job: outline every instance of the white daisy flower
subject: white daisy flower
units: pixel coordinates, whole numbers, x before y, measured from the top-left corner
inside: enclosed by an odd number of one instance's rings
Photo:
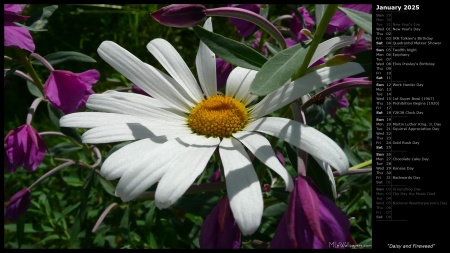
[[[203,171],[214,152],[218,147],[224,171],[227,193],[235,220],[244,235],[253,234],[259,227],[263,211],[263,199],[260,183],[246,149],[279,175],[285,181],[287,190],[292,190],[293,182],[285,168],[280,164],[269,142],[263,134],[275,136],[305,151],[343,173],[348,169],[348,160],[340,147],[328,137],[315,129],[290,119],[275,117],[264,117],[309,92],[343,78],[364,72],[359,64],[353,63],[319,69],[281,87],[254,105],[250,105],[258,97],[249,93],[249,87],[257,72],[239,67],[235,68],[229,76],[224,95],[217,95],[215,56],[201,41],[196,60],[199,83],[174,47],[164,39],[153,39],[146,47],[166,70],[169,75],[143,62],[123,48],[111,41],[104,41],[98,49],[99,55],[114,68],[153,97],[130,93],[110,91],[89,96],[86,107],[99,112],[82,112],[69,114],[60,119],[61,127],[91,128],[82,135],[83,143],[107,143],[125,141],[134,141],[110,155],[103,163],[100,172],[108,181],[120,178],[114,193],[124,201],[130,201],[158,182],[155,194],[156,205],[160,208],[167,208],[179,199]],[[209,18],[204,27],[212,31],[212,25]]]

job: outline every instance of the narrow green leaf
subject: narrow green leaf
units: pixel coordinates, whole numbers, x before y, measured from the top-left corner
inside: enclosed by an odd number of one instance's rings
[[[26,22],[25,24],[31,29],[36,30],[43,30],[43,29],[48,21],[47,19],[49,18],[58,7],[57,5],[52,5],[43,8],[37,12],[32,15],[31,16]]]
[[[58,218],[57,218],[55,223],[60,222],[58,221],[62,218],[64,218],[73,211],[80,206],[80,203],[78,202],[73,205],[66,207],[62,212]]]
[[[324,13],[327,6],[327,4],[316,4],[315,7],[315,14],[316,24],[319,24],[321,19],[322,19]]]
[[[230,63],[241,67],[254,70],[258,70],[264,65],[267,60],[266,58],[255,50],[241,43],[209,31],[199,26],[193,27],[193,28],[200,40],[207,45],[210,50],[214,52],[217,56]]]
[[[372,34],[372,14],[370,14],[351,9],[347,8],[339,7],[339,9],[343,12],[357,25],[365,31],[370,34]]]
[[[129,233],[130,227],[130,206],[129,204],[126,208],[124,213],[120,222],[119,228],[121,232],[123,237],[126,238],[127,238]]]
[[[56,240],[61,240],[61,239],[60,235],[54,234],[52,235],[50,235],[39,241],[37,244],[41,244],[47,241]]]
[[[263,213],[263,217],[268,217],[277,216],[282,214],[286,211],[287,205],[286,203],[280,202],[279,203],[266,207]]]
[[[27,82],[27,87],[30,93],[36,97],[41,97],[42,99],[43,95],[36,86],[32,83],[28,81]]]
[[[49,154],[53,156],[57,155],[55,156],[66,154],[77,151],[81,149],[82,148],[78,146],[71,142],[64,142],[58,144],[53,147],[49,148]]]
[[[70,186],[79,187],[83,186],[83,184],[84,182],[79,178],[71,176],[66,176],[68,177],[62,177],[66,184]]]
[[[72,51],[60,51],[55,53],[54,53],[44,56],[44,57],[51,65],[55,65],[63,62],[73,60],[71,61],[90,62],[96,62],[96,60],[84,54],[78,52]],[[41,65],[43,64],[39,61],[35,60],[36,61],[31,62],[36,65]]]
[[[108,181],[101,177],[99,177],[99,180],[105,191],[112,196],[116,197],[115,196],[115,187],[110,183],[112,182]]]
[[[250,93],[261,96],[266,95],[270,93],[280,87],[289,80],[294,73],[299,69],[303,62],[304,57],[306,56],[307,50],[300,43],[290,48],[284,50],[274,56],[265,63],[258,72],[255,77],[250,87]]]

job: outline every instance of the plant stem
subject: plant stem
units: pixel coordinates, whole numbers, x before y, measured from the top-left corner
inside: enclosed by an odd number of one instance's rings
[[[28,72],[34,82],[34,84],[39,90],[43,96],[45,96],[44,91],[43,84],[33,67],[30,60],[27,58],[23,50],[17,48],[16,51],[19,57],[22,64]]]
[[[295,80],[299,78],[304,75],[313,56],[318,46],[321,41],[323,36],[330,21],[335,12],[338,8],[339,4],[329,4],[326,9],[322,18],[315,32],[314,37],[311,43],[302,65],[296,73],[292,76],[292,80]]]

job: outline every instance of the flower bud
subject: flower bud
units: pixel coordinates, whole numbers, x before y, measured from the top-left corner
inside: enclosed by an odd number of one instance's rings
[[[155,20],[163,25],[180,28],[184,28],[193,26],[198,24],[206,19],[207,17],[205,13],[206,7],[202,5],[198,4],[173,4],[162,8],[151,14],[151,15]]]
[[[36,130],[30,124],[25,124],[9,132],[5,139],[4,150],[4,168],[8,171],[12,173],[19,167],[23,167],[29,172],[35,171],[44,159],[46,147],[45,143]]]
[[[6,209],[4,215],[5,218],[11,221],[15,220],[21,215],[27,211],[30,205],[31,199],[31,194],[30,189],[26,188],[21,190],[11,197],[10,201],[9,202],[6,207]]]

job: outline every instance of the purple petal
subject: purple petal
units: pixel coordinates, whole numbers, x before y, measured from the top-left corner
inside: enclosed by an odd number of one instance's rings
[[[9,22],[14,22],[21,21],[25,20],[29,18],[29,16],[25,16],[18,14],[22,12],[22,10],[21,5],[17,4],[4,4],[4,23]]]
[[[230,208],[228,198],[224,196],[219,203],[212,211],[205,220],[203,224],[199,239],[200,247],[203,249],[239,249],[241,242],[241,233],[235,221]]]
[[[285,212],[282,217],[275,232],[274,236],[269,246],[269,248],[274,249],[293,249],[295,248],[292,244],[291,240],[289,239],[288,232],[288,219],[287,221],[288,212]]]
[[[5,218],[11,221],[15,220],[21,215],[27,211],[30,205],[31,199],[31,194],[30,189],[26,188],[21,190],[11,197],[11,198],[6,207],[6,209],[4,215]]]
[[[255,30],[256,29],[256,25],[250,22],[243,20],[235,18],[229,18],[230,23],[234,25],[238,30],[238,34],[242,37],[247,37],[252,34]],[[261,8],[261,4],[238,4],[236,5],[230,4],[227,6],[245,9],[253,12],[259,14],[260,8]]]
[[[304,41],[308,39],[304,34],[300,33],[300,31],[304,28],[305,28],[311,31],[315,23],[314,19],[313,18],[309,13],[307,9],[303,6],[302,6],[298,8],[298,9],[305,23],[305,26],[303,26],[298,17],[295,13],[292,13],[292,19],[290,19],[290,29],[292,33],[296,35],[298,40],[300,41]]]
[[[346,14],[339,10],[337,10],[331,19],[329,24],[326,30],[326,33],[331,34],[335,32],[342,32],[348,29],[349,27],[354,25],[354,22],[349,19]],[[370,13],[372,9],[372,5],[370,4],[344,4],[340,6],[342,7],[355,10],[356,10],[361,12]]]
[[[35,49],[35,45],[32,38],[30,33],[26,28],[18,26],[11,22],[5,22],[4,25],[4,46],[15,46],[28,51],[33,53]]]
[[[181,28],[190,27],[198,24],[207,18],[206,14],[204,12],[205,6],[198,4],[173,4],[162,8],[151,14],[152,17],[158,22],[164,25],[172,27],[176,27]]]
[[[305,178],[300,176],[296,178],[298,184],[297,188],[299,199],[301,203],[309,203],[307,204],[303,204],[302,206],[306,219],[309,223],[309,225],[313,232],[315,236],[316,236],[324,243],[326,243],[321,230],[321,226],[319,218],[320,206],[319,200],[317,195],[313,188],[311,188]]]
[[[217,90],[219,90],[225,86],[229,75],[233,69],[233,67],[231,63],[227,62],[220,58],[216,58],[216,66],[217,86]]]
[[[283,155],[279,150],[275,150],[275,153],[277,158],[284,167],[285,165],[285,160]]]
[[[92,89],[92,85],[97,82],[100,76],[99,72],[96,70],[90,70],[79,74],[68,71],[60,70],[53,70],[47,81],[46,81],[44,89],[46,97],[54,107],[62,110],[66,114],[73,113],[85,105],[89,96],[94,93]]]
[[[135,93],[147,96],[151,96],[143,90],[138,86],[134,84],[133,84],[131,88],[131,90]]]
[[[295,189],[291,194],[287,210],[283,216],[278,226],[269,248],[328,248],[339,245],[342,246],[348,245],[350,236],[350,223],[345,215],[333,202],[320,192],[311,179],[306,177],[298,176],[295,181]],[[334,244],[329,243],[334,242]]]
[[[46,149],[47,149],[45,143],[36,130],[30,125],[26,124],[14,129],[9,132],[5,139],[4,164],[7,165],[5,168],[12,173],[19,167],[23,167],[28,171],[32,172],[39,166],[44,158]]]

